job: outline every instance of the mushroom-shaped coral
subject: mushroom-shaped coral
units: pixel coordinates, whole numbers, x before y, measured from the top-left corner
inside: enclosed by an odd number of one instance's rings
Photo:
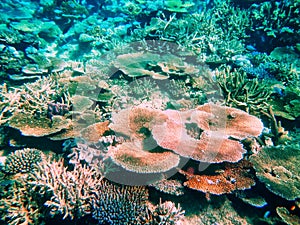
[[[17,150],[9,155],[7,157],[5,161],[4,168],[5,173],[14,174],[19,173],[23,173],[32,172],[34,168],[38,163],[42,161],[42,153],[40,150],[28,148],[26,148],[21,150]]]
[[[107,121],[103,122],[99,122],[91,125],[83,129],[80,133],[81,133],[81,137],[85,140],[89,142],[97,142],[102,137],[105,132],[109,130],[108,125],[109,122]]]
[[[250,161],[252,162],[258,178],[262,183],[266,184],[267,189],[268,189],[275,194],[280,196],[288,200],[295,200],[296,198],[300,198],[300,173],[298,164],[300,159],[300,151],[296,147],[292,146],[264,147],[259,153],[250,157]]]
[[[171,76],[181,76],[194,75],[198,73],[199,69],[195,66],[184,61],[186,59],[183,59],[171,54],[157,54],[145,52],[138,52],[136,53],[131,53],[127,54],[119,55],[114,63],[114,65],[122,71],[122,72],[130,77],[149,76],[155,79],[162,80],[167,79]]]
[[[199,107],[195,110],[183,112],[172,110],[167,110],[163,112],[168,118],[165,123],[157,124],[152,128],[152,134],[158,145],[163,148],[172,150],[179,155],[199,161],[213,163],[218,163],[226,161],[231,162],[236,162],[242,159],[243,155],[246,151],[238,141],[249,136],[257,136],[262,132],[263,126],[262,122],[257,118],[237,109],[220,106],[210,103]]]
[[[213,174],[209,174],[195,175],[181,170],[180,172],[186,176],[187,180],[184,185],[192,189],[200,191],[206,193],[218,195],[235,192],[233,191],[238,190],[243,190],[251,188],[255,183],[254,178],[251,173],[248,172],[251,167],[251,163],[245,160],[243,160],[238,163],[234,164],[226,163],[224,165],[224,169],[218,171]]]
[[[151,130],[154,124],[160,124],[165,120],[166,116],[162,112],[162,111],[145,107],[137,106],[139,107],[134,107],[122,110],[116,113],[112,114],[112,123],[109,127],[116,132],[131,138],[141,139],[145,139]]]
[[[127,170],[138,173],[161,173],[170,170],[175,167],[179,164],[179,156],[169,151],[163,151],[151,152],[144,149],[141,143],[125,142],[117,146],[110,149],[109,153],[113,161],[113,162]]]
[[[37,118],[30,114],[26,114],[21,112],[17,112],[10,118],[9,125],[9,126],[16,129],[21,131],[21,133],[25,136],[31,136],[40,137],[45,136],[56,133],[71,126],[71,120],[57,115],[52,117],[52,121],[48,118],[45,117]]]

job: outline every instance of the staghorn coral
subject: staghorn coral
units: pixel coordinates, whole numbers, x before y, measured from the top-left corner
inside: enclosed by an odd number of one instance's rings
[[[142,186],[126,186],[112,183],[104,179],[100,183],[100,187],[93,194],[92,202],[93,210],[92,215],[100,224],[115,225],[131,225],[136,224],[138,225],[145,224],[144,218],[148,217],[147,212],[147,207],[146,202],[148,199],[148,192],[146,188]]]
[[[241,70],[233,70],[233,72],[229,66],[220,70],[216,70],[215,73],[217,80],[222,91],[224,96],[226,105],[232,107],[236,107],[244,110],[250,113],[257,113],[261,111],[261,110],[266,111],[268,108],[267,102],[271,94],[271,88],[266,84],[261,82],[256,78],[251,80],[247,78],[247,74]]]
[[[32,225],[41,224],[41,225],[45,224],[43,220],[43,208],[38,199],[36,193],[32,192],[31,187],[27,184],[27,180],[22,178],[18,178],[18,180],[13,182],[13,183],[7,192],[7,196],[0,199],[0,212],[2,221],[4,221],[8,224],[13,225]]]
[[[189,188],[206,193],[211,194],[220,195],[228,193],[232,193],[237,190],[243,190],[248,189],[255,185],[254,177],[249,171],[252,165],[247,160],[243,160],[235,164],[225,163],[222,168],[217,170],[219,172],[215,172],[212,174],[207,174],[195,175],[181,170],[180,173],[186,175],[187,181],[183,184]]]
[[[266,188],[275,194],[279,196],[288,200],[294,200],[300,197],[299,172],[299,168],[297,167],[297,163],[299,160],[299,147],[292,145],[281,145],[277,146],[269,147],[264,147],[259,153],[250,157],[250,161],[251,161],[256,172],[256,175],[261,182],[265,184]]]
[[[3,170],[4,170],[4,172],[9,174],[24,173],[32,172],[37,165],[42,161],[42,153],[40,150],[28,148],[25,148],[21,150],[16,150],[16,151],[12,153],[6,158]]]
[[[252,25],[251,30],[251,35],[254,37],[258,35],[264,36],[265,42],[259,43],[261,48],[265,49],[266,47],[270,47],[269,51],[274,46],[291,45],[295,43],[299,40],[299,21],[297,17],[299,12],[299,8],[300,4],[298,0],[292,0],[290,1],[265,1],[259,4],[253,4],[250,8],[250,16]],[[271,45],[265,45],[265,43],[272,43]]]
[[[89,168],[89,167],[78,164],[75,165],[73,170],[68,171],[68,168],[64,166],[63,160],[47,162],[46,160],[42,162],[36,171],[30,175],[30,184],[34,191],[38,191],[43,197],[48,193],[50,194],[51,198],[44,203],[49,208],[52,216],[57,215],[61,215],[63,219],[68,218],[73,219],[77,219],[83,216],[91,213],[91,206],[90,204],[92,197],[91,193],[98,188],[103,177],[101,174],[97,174],[95,170]]]
[[[180,206],[180,204],[176,207],[175,203],[168,201],[163,202],[162,203],[161,198],[159,204],[155,206],[155,208],[152,213],[153,220],[153,224],[164,225],[179,225],[183,221],[185,212]]]

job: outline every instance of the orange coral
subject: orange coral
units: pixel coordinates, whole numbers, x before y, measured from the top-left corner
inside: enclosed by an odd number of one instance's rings
[[[108,123],[109,125],[109,121],[104,121],[106,122],[99,122],[91,125],[83,129],[80,133],[81,133],[81,137],[85,140],[89,142],[97,142],[102,137],[105,132],[109,130]]]
[[[245,160],[243,160],[238,163],[234,164],[226,163],[224,165],[224,169],[209,175],[204,174],[200,175],[195,175],[181,170],[180,172],[186,176],[187,180],[184,185],[192,189],[200,191],[206,193],[218,195],[229,193],[231,193],[236,190],[241,190],[248,189],[255,184],[255,182],[252,174],[249,173],[249,169],[251,168],[251,163]]]

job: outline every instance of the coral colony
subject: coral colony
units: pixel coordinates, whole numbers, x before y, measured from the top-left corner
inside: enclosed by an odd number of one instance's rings
[[[54,1],[2,0],[0,7],[0,223],[10,225],[50,225],[54,224],[111,225],[245,225],[300,225],[300,173],[298,164],[300,160],[300,33],[300,0],[275,1],[201,0],[109,0],[105,1],[77,0]]]

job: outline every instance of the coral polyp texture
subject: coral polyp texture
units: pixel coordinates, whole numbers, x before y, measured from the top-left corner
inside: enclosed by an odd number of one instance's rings
[[[7,157],[5,161],[4,168],[4,172],[9,174],[24,173],[32,172],[36,167],[42,160],[42,152],[39,150],[30,148],[26,148],[21,150],[17,150],[9,155]]]
[[[225,163],[223,167],[212,174],[191,174],[184,171],[180,172],[186,176],[187,181],[183,184],[189,188],[200,191],[206,193],[217,195],[221,195],[227,193],[232,193],[237,190],[242,190],[249,189],[256,184],[255,183],[254,176],[248,171],[252,168],[250,163],[246,161],[241,161],[236,164]]]
[[[262,122],[257,118],[237,109],[210,104],[200,105],[197,109],[186,111],[166,110],[164,111],[138,107],[136,108],[126,109],[112,115],[113,124],[109,127],[114,131],[127,136],[127,137],[139,139],[139,144],[128,143],[124,143],[119,146],[112,148],[111,155],[114,162],[119,165],[128,170],[145,173],[158,172],[165,171],[176,166],[176,155],[186,157],[199,161],[212,163],[231,162],[236,162],[243,158],[243,154],[247,152],[239,141],[250,136],[257,136],[261,134],[263,127]],[[168,163],[164,163],[164,170],[161,166],[157,167],[157,159],[160,163],[169,158]],[[175,155],[171,152],[166,150],[174,151]],[[151,145],[152,149],[148,149]]]
[[[299,175],[300,63],[299,0],[272,1],[268,0],[194,0],[107,0],[103,1],[85,0],[1,0],[0,7],[0,217],[3,225],[97,224],[108,225],[158,225],[291,224],[299,224],[300,179]]]
[[[258,154],[250,157],[250,161],[252,162],[256,172],[256,175],[261,182],[272,192],[277,195],[288,200],[294,200],[300,197],[300,186],[298,182],[299,178],[299,168],[296,166],[300,156],[299,153],[299,148],[292,145],[290,146],[266,147],[261,150]]]

